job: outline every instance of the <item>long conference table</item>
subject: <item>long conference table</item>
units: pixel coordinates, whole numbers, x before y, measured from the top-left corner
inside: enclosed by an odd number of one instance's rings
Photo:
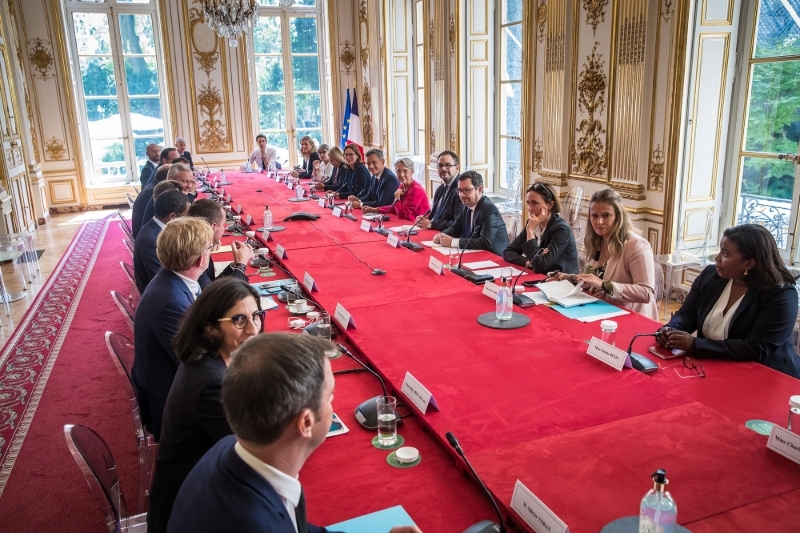
[[[574,532],[596,532],[616,518],[638,514],[640,499],[652,486],[650,473],[664,467],[679,509],[678,522],[694,532],[800,532],[800,466],[766,448],[766,438],[743,425],[750,419],[766,420],[786,427],[789,397],[800,393],[799,381],[758,364],[703,360],[705,379],[683,379],[671,367],[648,375],[632,370],[617,371],[586,354],[588,339],[599,334],[599,324],[570,320],[544,305],[514,310],[530,318],[530,324],[514,331],[480,327],[475,317],[494,310],[494,301],[483,295],[480,287],[447,272],[439,276],[428,267],[429,256],[447,259],[428,248],[416,253],[387,245],[385,236],[361,230],[360,222],[337,217],[314,201],[291,202],[295,192],[263,174],[229,172],[225,195],[260,227],[265,204],[285,230],[272,233],[267,248],[283,247],[287,256],[278,263],[301,282],[307,272],[318,285],[310,297],[333,316],[338,303],[351,314],[356,328],[340,329],[338,337],[377,371],[414,416],[406,417],[398,432],[423,455],[420,466],[398,470],[386,464],[386,453],[371,446],[372,433],[360,427],[352,414],[356,404],[380,393],[380,384],[367,373],[337,375],[334,408],[351,432],[329,439],[310,457],[301,474],[311,522],[325,525],[401,504],[424,532],[460,532],[481,519],[495,519],[490,504],[444,437],[452,430],[509,522],[526,531],[531,530],[511,508],[512,491],[518,479]],[[440,409],[422,414],[400,391],[407,371],[431,391]],[[655,331],[661,324],[634,313],[618,317],[617,345],[626,347],[635,334]],[[289,313],[283,307],[267,315],[266,331],[286,331]],[[466,254],[465,261],[493,260],[502,266],[510,266],[489,251]],[[281,221],[297,210],[322,215],[317,221]],[[334,371],[357,366],[345,357],[332,361]],[[654,339],[640,338],[633,349],[644,354]],[[435,231],[425,230],[411,238],[416,241],[432,240]],[[251,282],[270,281],[250,268]],[[385,226],[409,224],[394,217]],[[650,357],[662,367],[675,363]],[[386,275],[373,275],[375,267]]]

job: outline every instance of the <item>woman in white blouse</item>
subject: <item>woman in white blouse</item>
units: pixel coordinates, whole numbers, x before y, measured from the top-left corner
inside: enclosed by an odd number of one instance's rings
[[[793,349],[792,332],[798,313],[798,300],[795,279],[784,265],[773,237],[762,225],[746,224],[724,230],[714,265],[707,267],[694,281],[687,297],[681,308],[661,331],[658,340],[665,347],[682,350],[698,358],[726,359],[736,361],[754,361],[800,379],[800,359]]]
[[[317,150],[317,154],[319,155],[319,160],[314,162],[312,174],[312,182],[326,182],[330,177],[334,167],[330,162],[330,159],[328,155],[330,148],[328,144],[321,144]]]

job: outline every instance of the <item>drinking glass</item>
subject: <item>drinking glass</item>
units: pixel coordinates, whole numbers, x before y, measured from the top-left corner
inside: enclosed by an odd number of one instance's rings
[[[296,197],[298,199],[302,199],[304,196],[304,191],[298,182],[295,189]]]
[[[317,321],[317,335],[327,340],[331,340],[331,319],[329,313],[325,312],[320,312]]]
[[[376,399],[377,405],[378,433],[378,440],[380,445],[385,446],[392,446],[397,440],[397,423],[396,398],[389,396],[381,396]]]
[[[458,263],[460,251],[457,249],[450,249],[449,252],[449,260],[448,258],[449,263],[448,267],[452,269],[458,267]]]
[[[286,284],[288,290],[286,291],[287,297],[287,304],[293,305],[295,300],[300,297],[296,294],[300,291],[296,280]]]

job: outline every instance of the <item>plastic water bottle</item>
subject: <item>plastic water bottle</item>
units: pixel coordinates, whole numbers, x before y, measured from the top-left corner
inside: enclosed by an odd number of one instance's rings
[[[510,287],[508,285],[508,278],[502,278],[503,285],[498,291],[496,299],[496,318],[501,321],[506,321],[511,319],[512,315],[512,311],[513,301]]]
[[[222,184],[226,184],[227,183],[226,179],[226,175],[224,169],[222,169],[220,175],[220,180]]]
[[[665,489],[668,482],[665,470],[660,469],[651,475],[654,482],[654,488],[649,491],[642,500],[640,509],[639,528],[639,533],[675,533],[677,518],[677,505],[672,497]]]
[[[251,163],[248,158],[248,160],[246,162],[246,172],[252,172],[252,167]]]
[[[263,226],[265,230],[271,229],[273,224],[273,217],[272,213],[269,209],[268,205],[265,205],[265,209],[263,213]]]

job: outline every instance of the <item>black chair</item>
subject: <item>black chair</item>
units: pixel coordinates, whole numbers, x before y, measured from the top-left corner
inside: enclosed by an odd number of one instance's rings
[[[115,461],[111,452],[104,440],[94,431],[84,426],[68,424],[64,426],[65,439],[73,458],[77,463],[98,503],[106,521],[109,533],[146,533],[146,513],[132,516],[127,515],[127,505],[118,480]]]

